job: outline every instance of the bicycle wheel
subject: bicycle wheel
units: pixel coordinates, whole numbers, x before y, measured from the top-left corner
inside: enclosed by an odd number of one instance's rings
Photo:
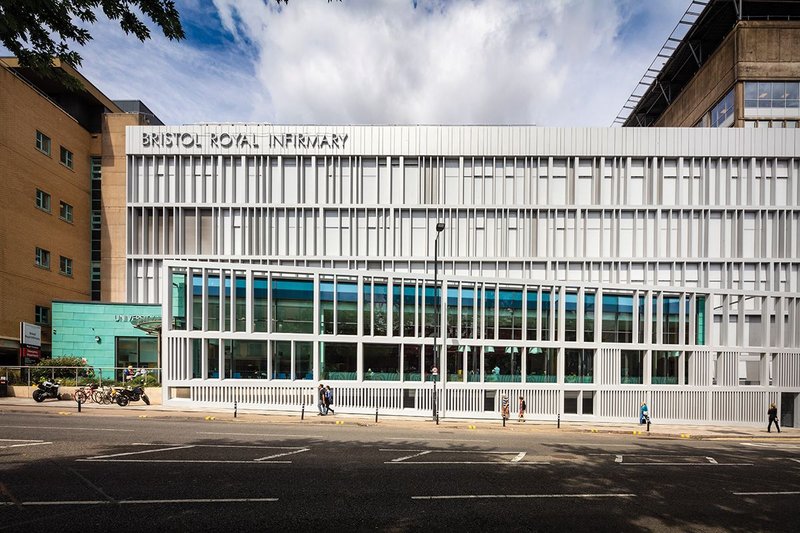
[[[79,403],[86,403],[87,401],[87,397],[85,392],[81,390],[74,392],[74,399]]]
[[[102,392],[98,390],[95,390],[92,394],[92,399],[95,403],[100,404],[102,403]]]

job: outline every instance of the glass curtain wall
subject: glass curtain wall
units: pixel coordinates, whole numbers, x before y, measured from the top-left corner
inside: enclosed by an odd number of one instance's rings
[[[234,328],[236,332],[246,331],[247,290],[245,277],[237,275],[235,278],[235,287],[234,291],[235,295],[234,310],[233,318],[235,324]],[[255,297],[254,301],[259,301],[259,306],[262,303]],[[266,319],[266,314],[263,318]]]
[[[365,344],[363,346],[363,362],[364,374],[363,379],[367,381],[400,381],[400,345],[396,344]]]
[[[652,358],[652,384],[678,384],[678,376],[679,360],[681,353],[680,351],[653,351]]]
[[[358,302],[357,283],[351,282],[343,282],[339,281],[336,285],[336,304],[337,326],[336,333],[340,335],[358,335]]]
[[[225,358],[224,377],[230,379],[267,379],[268,375],[267,366],[267,341],[257,340],[225,340]]]
[[[484,374],[486,382],[521,382],[521,353],[519,347],[508,347],[488,346],[484,348]]]
[[[628,343],[632,342],[633,328],[633,296],[609,294],[603,294],[602,317],[603,317],[602,328],[602,342],[624,343]]]
[[[550,348],[528,347],[526,357],[526,382],[533,383],[555,383],[557,378],[557,364],[558,348]]]
[[[564,341],[569,342],[573,342],[577,341],[577,325],[578,321],[577,314],[578,294],[575,292],[567,292],[565,295],[565,336]]]
[[[637,350],[621,350],[620,375],[622,384],[642,384],[643,380],[644,368],[643,364],[644,358],[644,352]]]
[[[272,331],[280,333],[313,333],[314,282],[310,280],[289,280],[273,279],[272,284]]]
[[[595,338],[595,328],[594,324],[595,318],[595,294],[587,292],[584,296],[584,342],[594,342]]]
[[[186,279],[187,277],[185,273],[172,273],[172,283],[172,329],[179,330],[186,330]]]
[[[551,314],[551,293],[549,289],[543,289],[541,295],[541,340],[546,341],[551,340],[551,322],[550,318]]]
[[[403,381],[421,381],[422,377],[422,347],[419,345],[411,344],[403,345]]]
[[[594,350],[588,349],[565,349],[565,375],[564,377],[565,383],[593,383],[593,368]]]
[[[320,380],[356,380],[357,374],[357,343],[349,343],[329,342],[321,341],[319,344],[319,362]]]
[[[459,295],[458,287],[454,286],[449,286],[447,289],[447,322],[446,320],[447,327],[446,338],[454,338],[458,337],[458,293]]]
[[[266,332],[268,328],[268,279],[265,277],[255,277],[253,281],[253,331],[258,332]],[[240,282],[237,278],[237,295],[239,290],[238,285]]]
[[[496,292],[496,287],[488,286],[484,288],[485,293],[484,304],[484,338],[489,339],[495,339],[495,314]]]
[[[325,334],[334,334],[334,283],[331,281],[321,281],[319,285],[320,287],[320,333]]]
[[[530,287],[526,295],[526,316],[527,340],[537,340],[538,304],[538,288]]]
[[[663,296],[662,316],[663,338],[663,343],[668,344],[677,344],[680,342],[679,335],[679,323],[681,319],[680,314],[680,298],[676,296]]]
[[[521,340],[524,326],[522,312],[522,290],[501,289],[499,292],[499,306],[498,331],[500,339],[506,339]]]
[[[192,274],[192,315],[193,313],[192,322],[192,330],[201,330],[203,326],[203,314],[202,295],[203,289],[202,274]]]
[[[220,279],[219,275],[207,275],[207,310],[208,314],[207,323],[207,331],[220,331],[220,313],[221,309],[220,304]]]
[[[291,341],[272,341],[272,375],[273,379],[291,379]]]
[[[471,287],[462,287],[461,296],[461,338],[469,339],[474,338],[475,329],[476,309],[475,311],[476,297],[476,290]]]

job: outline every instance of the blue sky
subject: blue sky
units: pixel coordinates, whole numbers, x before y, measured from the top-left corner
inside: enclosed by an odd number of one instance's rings
[[[142,99],[167,124],[206,122],[348,123],[536,124],[546,126],[609,126],[689,4],[689,0],[371,0],[291,0],[279,9],[272,0],[177,0],[188,39],[178,43],[168,41],[155,31],[153,39],[143,44],[125,35],[116,25],[101,18],[92,30],[94,40],[81,50],[84,60],[80,70],[112,99]]]

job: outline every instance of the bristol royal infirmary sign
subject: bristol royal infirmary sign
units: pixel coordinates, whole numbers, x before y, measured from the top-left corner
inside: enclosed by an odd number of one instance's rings
[[[289,148],[320,149],[344,149],[348,139],[348,134],[325,133],[314,134],[302,133],[274,133],[259,135],[251,133],[242,133],[212,132],[204,134],[192,132],[142,132],[142,148],[195,148],[200,149]]]

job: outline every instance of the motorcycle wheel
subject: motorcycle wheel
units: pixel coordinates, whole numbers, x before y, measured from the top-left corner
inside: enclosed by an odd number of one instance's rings
[[[33,392],[33,399],[38,403],[39,403],[43,402],[45,398],[44,393],[44,392],[38,389]]]
[[[146,405],[150,405],[150,401],[148,396],[146,394],[142,394],[141,397],[144,402]]]
[[[119,406],[123,407],[127,406],[129,402],[129,398],[125,395],[119,394],[121,395],[118,395],[116,400]]]

